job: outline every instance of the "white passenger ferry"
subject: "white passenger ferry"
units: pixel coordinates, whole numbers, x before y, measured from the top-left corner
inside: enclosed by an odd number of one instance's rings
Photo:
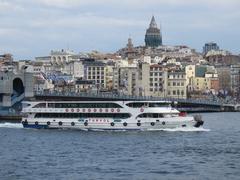
[[[39,102],[25,102],[25,106],[22,111],[24,115],[22,121],[23,126],[26,128],[66,128],[86,130],[156,130],[168,128],[191,127],[199,127],[203,125],[203,122],[200,116],[192,117],[178,111],[170,106],[171,102],[161,101],[89,101],[55,101],[47,102],[41,101]]]

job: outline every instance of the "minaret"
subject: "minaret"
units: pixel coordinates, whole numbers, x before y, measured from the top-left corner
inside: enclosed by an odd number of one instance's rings
[[[127,49],[126,54],[127,59],[128,57],[129,64],[130,64],[134,61],[132,61],[134,58],[135,53],[134,48],[132,41],[132,40],[129,36],[128,41],[126,48]]]
[[[127,46],[128,51],[133,51],[133,45],[132,40],[129,36]]]
[[[160,29],[158,28],[156,23],[155,18],[153,15],[149,26],[150,27],[146,30],[145,41],[145,45],[148,47],[157,47],[161,45],[162,45],[162,37]]]

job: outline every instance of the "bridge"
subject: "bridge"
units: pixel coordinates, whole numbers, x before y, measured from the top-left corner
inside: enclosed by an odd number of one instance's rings
[[[219,101],[208,100],[200,99],[185,99],[165,98],[161,97],[141,96],[134,96],[120,95],[109,93],[96,93],[82,92],[78,93],[72,92],[35,92],[35,99],[38,100],[44,100],[49,101],[56,100],[71,101],[73,100],[78,101],[76,100],[83,101],[168,101],[172,102],[172,105],[181,111],[192,112],[214,112],[231,111],[235,111],[240,110],[240,103],[239,105],[233,104],[224,104],[223,102]]]
[[[33,96],[33,77],[31,73],[22,72],[4,71],[0,71],[0,108],[1,106],[4,110],[5,107],[11,107],[17,103],[22,101],[25,98],[23,97],[28,97]]]

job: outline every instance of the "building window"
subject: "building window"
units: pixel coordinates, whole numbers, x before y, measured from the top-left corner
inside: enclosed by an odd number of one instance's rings
[[[176,91],[174,89],[173,91],[173,95],[176,95]]]

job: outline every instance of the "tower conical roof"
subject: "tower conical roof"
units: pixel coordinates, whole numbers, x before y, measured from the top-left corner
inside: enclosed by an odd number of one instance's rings
[[[162,37],[160,29],[158,28],[156,23],[155,18],[153,15],[149,26],[149,27],[146,31],[145,38],[145,42],[146,46],[155,47],[162,45]]]
[[[153,15],[150,23],[149,28],[157,28],[157,23],[156,25],[155,17]]]

